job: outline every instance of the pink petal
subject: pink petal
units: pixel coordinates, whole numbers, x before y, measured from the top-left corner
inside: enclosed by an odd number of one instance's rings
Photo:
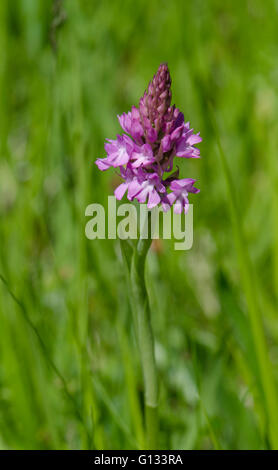
[[[189,203],[186,203],[184,206],[184,212],[186,215],[189,209]]]
[[[171,139],[170,135],[167,135],[163,137],[162,142],[161,140],[163,152],[166,152],[170,150],[171,144]]]
[[[128,196],[129,198],[133,198],[140,192],[141,186],[136,179],[129,184],[128,191]]]
[[[113,167],[121,166],[129,162],[130,157],[126,151],[127,150],[121,149],[118,153],[118,154],[113,155],[113,163],[111,158],[111,163]]]
[[[135,197],[137,198],[138,202],[143,203],[145,203],[147,197],[150,191],[150,189],[149,185],[146,185]]]
[[[114,194],[117,200],[121,200],[125,193],[128,187],[128,184],[126,183],[122,183],[115,189]]]
[[[183,205],[180,199],[178,199],[175,204],[174,207],[174,213],[179,214],[181,214],[183,210]]]
[[[107,162],[107,158],[102,158],[104,159],[97,159],[95,163],[98,166],[99,170],[104,171],[108,169],[111,165]]]
[[[167,199],[168,203],[172,206],[175,201],[176,201],[177,197],[178,196],[174,193],[171,193],[167,194]]]
[[[166,201],[161,201],[161,205],[164,212],[166,212],[170,210],[171,209],[171,205],[165,200]]]
[[[149,194],[149,197],[147,207],[150,209],[154,207],[159,203],[161,199],[159,195],[158,194],[154,188]]]
[[[157,140],[158,134],[157,136],[157,131],[152,127],[150,127],[147,132],[149,141],[153,143],[154,142]]]
[[[193,134],[189,137],[187,141],[190,146],[191,144],[191,146],[196,144],[202,141],[202,139],[199,134],[199,133],[197,134]]]

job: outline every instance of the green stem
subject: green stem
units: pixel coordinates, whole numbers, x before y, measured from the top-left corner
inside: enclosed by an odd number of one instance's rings
[[[145,282],[145,264],[147,255],[152,242],[151,233],[151,212],[149,212],[147,221],[148,235],[148,239],[140,239],[135,243],[130,240],[121,240],[121,247],[123,259],[126,270],[127,283],[131,307],[135,323],[144,381],[144,394],[145,414],[146,436],[146,449],[158,449],[158,387],[157,374],[154,351],[154,344],[148,295]]]
[[[145,413],[147,436],[147,449],[156,449],[158,445],[157,441],[158,429],[157,409],[158,405],[158,390],[157,375],[154,352],[154,343],[150,315],[150,310],[148,296],[145,283],[145,260],[152,241],[149,237],[149,239],[140,239],[134,251],[131,264],[130,276],[131,284],[131,290],[132,308],[135,314],[137,326],[137,334],[144,380],[145,402]]]

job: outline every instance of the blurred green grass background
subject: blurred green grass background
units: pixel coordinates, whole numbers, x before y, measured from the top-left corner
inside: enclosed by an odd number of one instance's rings
[[[117,178],[112,172],[101,173],[93,163],[97,157],[104,156],[103,144],[106,137],[113,138],[120,130],[116,116],[136,104],[161,61],[168,61],[173,83],[173,100],[203,138],[201,160],[181,163],[181,176],[195,178],[202,193],[190,199],[194,204],[194,246],[189,252],[174,251],[172,241],[155,243],[148,261],[148,282],[150,289],[160,386],[160,442],[164,449],[257,449],[278,448],[277,417],[278,341],[278,173],[277,160],[278,122],[277,1],[245,0],[171,0],[106,0],[98,1],[0,0],[0,275],[0,448],[25,449],[117,449],[142,448],[144,441],[142,408],[143,385],[118,242],[111,240],[88,241],[85,237],[85,207],[94,201],[106,205]],[[223,147],[222,162],[217,143],[217,133]]]

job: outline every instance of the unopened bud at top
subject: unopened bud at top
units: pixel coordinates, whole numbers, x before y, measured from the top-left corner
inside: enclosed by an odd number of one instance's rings
[[[148,120],[147,124],[151,125],[158,133],[162,126],[163,119],[167,112],[167,111],[171,104],[171,78],[167,64],[163,63],[159,67],[157,72],[154,76],[142,98],[141,97],[139,108],[142,121],[144,122],[144,118]]]

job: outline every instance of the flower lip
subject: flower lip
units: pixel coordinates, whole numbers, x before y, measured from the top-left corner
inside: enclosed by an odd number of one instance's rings
[[[146,167],[150,165],[154,162],[155,162],[155,158],[153,155],[152,149],[150,145],[149,144],[145,144],[140,147],[141,146],[136,146],[136,147],[133,151],[131,156],[132,164],[134,168],[142,167]]]

